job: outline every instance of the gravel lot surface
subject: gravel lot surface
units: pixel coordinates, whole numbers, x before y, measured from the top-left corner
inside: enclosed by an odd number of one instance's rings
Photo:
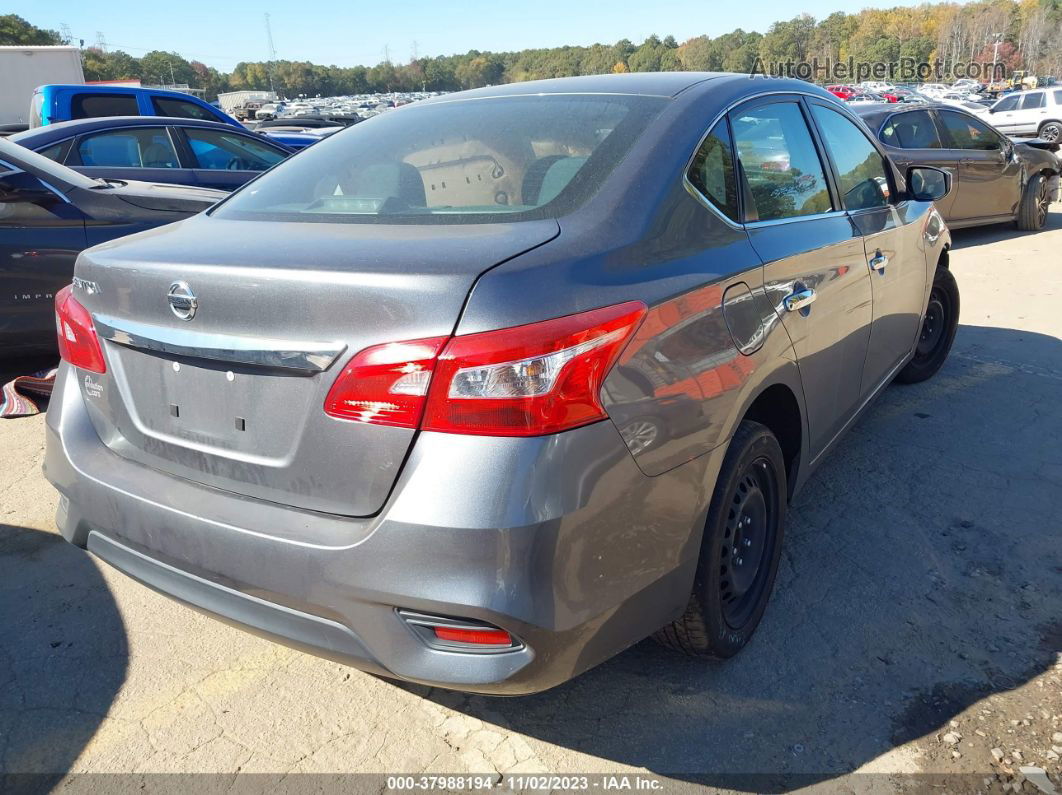
[[[759,633],[743,654],[723,666],[690,661],[646,641],[563,687],[531,698],[495,699],[401,686],[245,634],[161,597],[64,542],[53,529],[57,495],[42,477],[43,417],[0,421],[0,769],[13,787],[41,784],[18,773],[137,773],[112,780],[73,775],[59,787],[129,789],[177,781],[150,775],[168,772],[224,774],[197,779],[195,789],[290,789],[302,772],[479,772],[511,777],[530,772],[650,772],[672,790],[711,786],[757,792],[805,786],[860,792],[934,786],[937,792],[1059,789],[1062,719],[1062,209],[1056,204],[1046,231],[1026,235],[1002,226],[956,233],[952,264],[962,295],[962,323],[951,358],[937,378],[921,385],[890,387],[793,504],[777,588]],[[958,774],[965,776],[920,779],[909,774]],[[269,774],[234,779],[236,772]]]

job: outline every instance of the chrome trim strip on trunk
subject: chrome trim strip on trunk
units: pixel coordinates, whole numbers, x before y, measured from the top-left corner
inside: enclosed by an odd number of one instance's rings
[[[162,327],[97,314],[93,317],[97,333],[102,339],[125,346],[175,355],[229,362],[257,367],[277,368],[313,373],[327,370],[345,350],[346,344],[339,342],[305,342],[233,335],[225,335]]]

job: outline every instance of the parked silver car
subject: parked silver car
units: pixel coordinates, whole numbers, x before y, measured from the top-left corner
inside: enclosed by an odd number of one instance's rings
[[[58,523],[67,539],[163,593],[283,642],[387,676],[471,691],[519,695],[557,685],[649,635],[692,655],[725,659],[745,646],[766,608],[778,565],[787,502],[855,420],[890,382],[927,379],[944,363],[955,333],[960,299],[947,265],[950,237],[932,203],[947,194],[949,177],[933,167],[898,173],[862,125],[826,92],[795,80],[758,81],[735,75],[667,73],[575,78],[492,87],[417,103],[340,132],[267,173],[198,218],[86,251],[78,260],[75,285],[56,302],[64,362],[48,415],[46,474],[62,494]]]

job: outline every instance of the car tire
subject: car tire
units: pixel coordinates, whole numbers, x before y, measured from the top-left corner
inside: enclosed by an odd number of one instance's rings
[[[1037,135],[1041,139],[1053,142],[1062,142],[1062,123],[1055,121],[1049,121],[1040,126]]]
[[[1049,181],[1043,174],[1033,174],[1030,179],[1023,194],[1015,222],[1018,229],[1025,231],[1037,231],[1045,225],[1049,206],[1051,201],[1049,186]]]
[[[730,442],[718,477],[705,524],[694,585],[683,615],[653,635],[665,647],[699,658],[727,659],[746,646],[763,616],[773,588],[784,534],[787,493],[785,461],[778,440],[765,425],[743,420]]]
[[[938,267],[934,279],[928,304],[916,345],[914,356],[896,377],[897,382],[910,384],[927,380],[939,370],[948,356],[957,330],[960,307],[959,289],[953,275],[947,268]]]

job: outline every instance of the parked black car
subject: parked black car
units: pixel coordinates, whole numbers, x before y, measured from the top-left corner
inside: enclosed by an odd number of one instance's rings
[[[1044,227],[1049,205],[1058,195],[1060,164],[1057,144],[1039,141],[1014,142],[982,119],[957,107],[935,103],[914,108],[891,106],[855,106],[851,107],[886,146],[891,157],[902,170],[912,165],[935,166],[953,174],[952,193],[936,205],[951,228],[1013,221],[1022,230],[1033,231]]]
[[[189,118],[135,116],[88,118],[48,125],[14,135],[8,139],[91,177],[137,180],[233,190],[292,154],[295,150],[282,142],[223,123]]]
[[[0,140],[0,356],[56,350],[56,332],[52,302],[56,291],[71,282],[76,256],[89,246],[185,218],[207,208],[227,194],[218,190],[141,182],[92,179],[6,140]]]

